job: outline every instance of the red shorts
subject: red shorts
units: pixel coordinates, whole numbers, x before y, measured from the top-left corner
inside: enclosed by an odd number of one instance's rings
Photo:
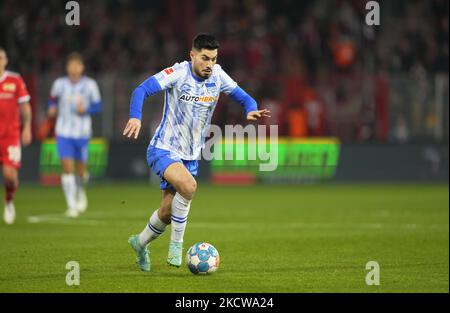
[[[19,169],[21,165],[21,147],[19,139],[10,139],[6,138],[4,139],[0,139],[0,165],[5,165],[13,167]]]

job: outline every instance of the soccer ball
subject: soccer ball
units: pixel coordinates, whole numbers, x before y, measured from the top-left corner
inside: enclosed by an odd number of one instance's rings
[[[190,247],[187,253],[186,258],[186,263],[190,271],[194,274],[210,274],[214,272],[218,269],[220,262],[220,257],[218,252],[216,248],[212,245],[208,243],[204,242],[199,242]]]

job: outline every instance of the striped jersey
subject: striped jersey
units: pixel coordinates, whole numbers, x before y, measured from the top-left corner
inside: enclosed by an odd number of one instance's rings
[[[88,113],[80,115],[76,110],[78,104],[81,103],[87,110],[92,105],[100,102],[101,98],[98,86],[94,79],[84,76],[77,82],[73,82],[66,76],[55,80],[51,89],[50,95],[50,99],[56,103],[58,111],[55,130],[55,134],[58,136],[77,139],[84,138],[90,138],[92,134],[91,117]]]
[[[179,155],[181,159],[189,160],[193,160],[198,158],[204,145],[206,135],[210,125],[212,116],[221,92],[229,94],[237,87],[237,83],[229,77],[219,64],[214,65],[211,76],[203,81],[192,74],[191,62],[185,61],[167,68],[153,76],[157,81],[164,92],[164,106],[162,119],[150,143],[149,144],[158,148],[168,150]]]

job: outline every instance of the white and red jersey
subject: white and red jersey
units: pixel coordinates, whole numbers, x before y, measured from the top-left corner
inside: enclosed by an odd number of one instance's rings
[[[30,97],[25,84],[22,78],[19,74],[9,71],[5,71],[0,77],[0,139],[20,139],[20,121],[19,104],[29,102]]]

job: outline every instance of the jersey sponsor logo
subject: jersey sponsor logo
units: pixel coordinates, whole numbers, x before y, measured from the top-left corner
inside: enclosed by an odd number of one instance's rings
[[[185,94],[184,94],[180,96],[179,100],[182,100],[188,102],[214,102],[216,99],[216,97],[210,96],[196,96]]]
[[[171,67],[169,68],[164,69],[164,73],[167,75],[169,75],[173,73],[174,71],[175,70]]]
[[[8,92],[15,92],[16,90],[16,84],[12,83],[7,83],[3,84],[3,91]]]
[[[0,99],[10,99],[14,98],[14,94],[12,93],[0,93]]]

